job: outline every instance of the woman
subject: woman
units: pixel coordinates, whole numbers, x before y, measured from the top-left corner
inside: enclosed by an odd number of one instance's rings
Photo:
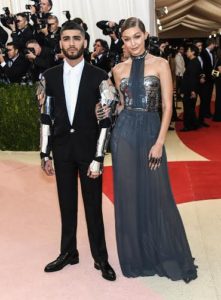
[[[121,30],[124,45],[132,57],[127,60],[115,66],[113,72],[116,86],[119,91],[122,110],[115,125],[112,136],[111,144],[113,163],[117,246],[120,263],[123,274],[128,277],[147,276],[156,274],[176,280],[183,279],[186,283],[196,278],[197,274],[182,222],[173,197],[169,181],[164,143],[171,117],[172,109],[172,83],[170,69],[167,60],[149,54],[145,49],[145,41],[147,34],[143,22],[136,18],[129,18],[124,23]],[[158,111],[161,100],[163,113],[161,124],[159,118]]]

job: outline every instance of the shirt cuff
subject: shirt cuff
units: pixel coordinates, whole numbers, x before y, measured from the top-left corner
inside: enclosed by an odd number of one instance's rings
[[[1,63],[1,66],[2,68],[6,66],[6,62],[5,61]]]

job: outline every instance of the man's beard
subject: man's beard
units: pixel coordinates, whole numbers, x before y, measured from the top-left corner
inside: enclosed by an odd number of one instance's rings
[[[84,45],[82,45],[82,47],[74,54],[69,54],[67,50],[66,52],[66,50],[62,48],[62,51],[65,57],[71,60],[74,60],[80,58],[84,52]]]

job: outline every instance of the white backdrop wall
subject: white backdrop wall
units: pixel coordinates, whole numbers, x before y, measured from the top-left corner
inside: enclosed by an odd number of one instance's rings
[[[123,18],[127,18],[132,16],[139,17],[145,24],[147,31],[152,35],[156,35],[155,16],[155,0],[53,0],[53,7],[52,11],[54,15],[58,16],[61,25],[66,19],[62,11],[69,10],[72,18],[79,17],[83,19],[88,26],[88,32],[91,37],[91,46],[96,38],[105,38],[102,33],[100,29],[96,27],[96,22],[102,20],[109,20],[119,22],[119,20]],[[25,11],[25,4],[29,4],[28,0],[0,0],[0,10],[2,7],[9,6],[13,14],[20,12]],[[109,37],[106,37],[107,41],[109,41]]]

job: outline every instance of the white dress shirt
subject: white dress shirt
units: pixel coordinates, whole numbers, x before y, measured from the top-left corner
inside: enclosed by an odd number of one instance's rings
[[[70,123],[71,125],[73,122],[78,94],[79,87],[83,69],[85,63],[84,59],[79,63],[73,67],[65,60],[64,61],[64,67],[63,78],[65,95],[66,103],[67,110]]]
[[[20,55],[18,55],[12,59],[8,60],[7,65],[9,66],[7,67],[11,67],[14,62],[18,57]],[[6,66],[6,62],[4,60],[1,64],[1,67],[5,67]]]
[[[198,59],[201,65],[202,70],[203,68],[203,61],[201,57],[202,56],[198,56]]]
[[[179,52],[178,52],[175,57],[175,70],[176,76],[180,76],[182,77],[185,71],[185,64],[184,59],[181,53]]]
[[[210,57],[211,61],[211,65],[213,66],[213,56],[209,49],[207,47],[206,49]]]

